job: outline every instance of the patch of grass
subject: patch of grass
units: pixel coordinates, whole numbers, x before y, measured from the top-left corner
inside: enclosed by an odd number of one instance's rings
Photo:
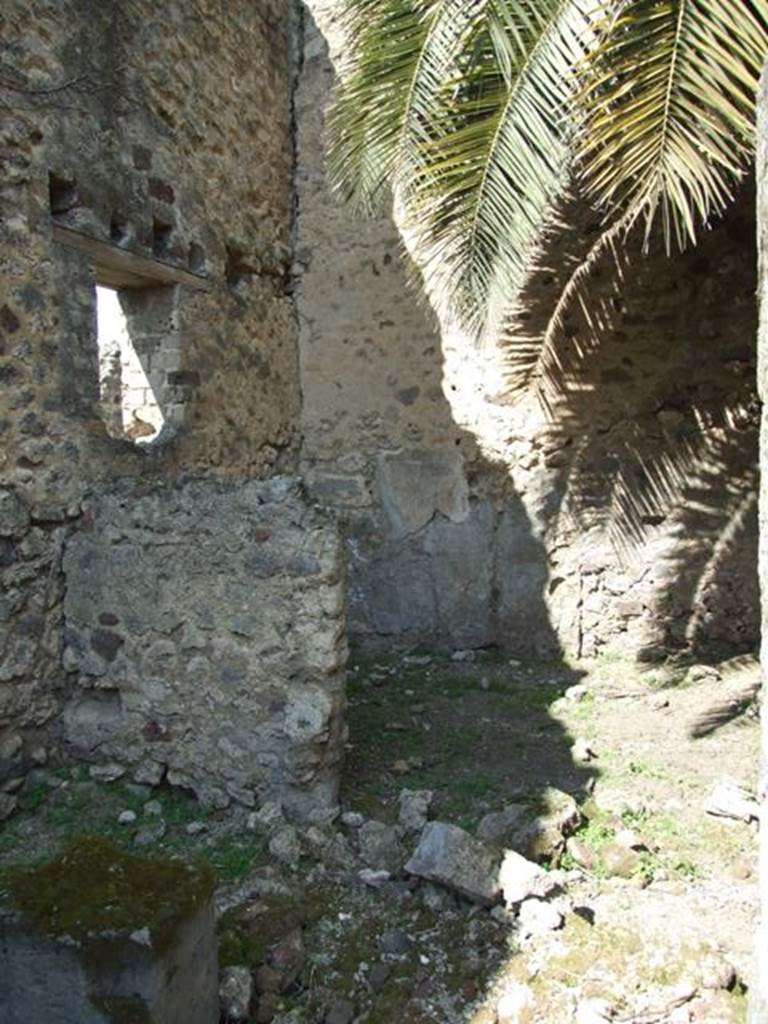
[[[606,821],[591,819],[575,833],[576,835],[594,851],[598,856],[603,848],[615,838],[616,832],[615,828]]]
[[[267,845],[264,839],[232,835],[224,837],[200,853],[200,857],[205,859],[213,868],[219,880],[225,882],[241,881],[257,865],[267,861]]]
[[[18,795],[18,804],[22,811],[30,812],[34,812],[44,804],[50,792],[50,788],[43,783],[38,783],[28,788],[25,786]]]
[[[481,774],[475,774],[456,778],[442,802],[441,813],[464,828],[471,829],[485,812],[485,806],[498,802],[503,798],[503,791],[499,784],[489,777]]]

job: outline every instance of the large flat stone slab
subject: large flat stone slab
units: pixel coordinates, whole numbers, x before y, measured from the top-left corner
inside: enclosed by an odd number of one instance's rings
[[[453,889],[474,902],[486,905],[494,904],[499,895],[499,855],[457,826],[442,822],[431,822],[425,827],[418,845],[412,856],[405,866],[405,870],[417,876]]]

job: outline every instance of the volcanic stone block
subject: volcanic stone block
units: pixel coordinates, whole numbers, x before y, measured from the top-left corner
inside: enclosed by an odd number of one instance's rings
[[[218,1020],[218,978],[213,906],[213,880],[211,874],[168,859],[151,860],[122,853],[104,839],[84,838],[73,842],[56,861],[37,869],[17,874],[11,881],[12,904],[0,910],[0,1024],[29,1024],[33,1021],[60,1024],[212,1024]]]

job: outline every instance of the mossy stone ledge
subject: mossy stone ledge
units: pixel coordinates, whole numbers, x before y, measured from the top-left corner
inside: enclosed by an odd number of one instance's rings
[[[9,1024],[35,1018],[44,1007],[46,1024],[65,1024],[76,1019],[83,1024],[214,1024],[217,1020],[217,965],[213,907],[214,876],[209,869],[166,858],[146,858],[124,852],[102,837],[80,837],[69,844],[56,859],[40,867],[13,873],[8,882],[11,903],[0,916],[0,1001]]]

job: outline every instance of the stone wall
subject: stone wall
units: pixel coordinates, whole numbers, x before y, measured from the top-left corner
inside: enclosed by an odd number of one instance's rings
[[[0,787],[12,792],[33,751],[42,758],[53,729],[71,749],[89,758],[119,758],[128,767],[184,784],[219,802],[300,786],[330,799],[339,743],[343,612],[331,530],[310,517],[295,490],[260,492],[251,480],[296,470],[299,399],[296,322],[292,296],[293,168],[292,97],[296,66],[297,12],[279,0],[131,0],[9,0],[0,11],[0,434]],[[95,284],[116,290],[136,358],[122,366],[103,358],[101,395]],[[121,412],[144,377],[147,385],[132,423]],[[255,564],[253,531],[272,531],[257,547],[280,577]],[[147,423],[152,398],[164,423]],[[314,548],[321,535],[330,547],[321,557]]]
[[[768,965],[764,953],[768,945],[768,721],[765,680],[768,676],[768,585],[768,405],[768,264],[768,63],[763,69],[758,95],[758,108],[756,169],[757,189],[757,243],[759,258],[758,294],[759,298],[758,365],[758,390],[763,403],[761,420],[760,449],[759,552],[759,573],[761,588],[761,621],[763,642],[761,646],[762,687],[761,696],[761,739],[757,794],[760,806],[759,860],[760,914],[754,940],[754,972],[749,994],[747,1024],[757,1024],[768,1016]]]
[[[251,806],[259,799],[279,799],[298,814],[335,803],[337,775],[336,766],[343,738],[344,566],[338,533],[304,504],[298,484],[280,477],[264,483],[235,484],[198,481],[177,487],[125,488],[94,497],[85,504],[85,526],[70,538],[64,554],[64,666],[76,679],[77,694],[64,711],[63,740],[80,757],[118,762],[138,780],[155,784],[164,779],[194,791],[203,800],[221,805],[232,799]]]
[[[293,310],[286,283],[291,254],[292,168],[291,104],[293,28],[286,6],[273,0],[152,4],[71,0],[29,3],[12,0],[3,7],[4,156],[2,237],[3,380],[14,394],[4,411],[3,474],[30,495],[77,493],[80,478],[127,473],[198,471],[263,475],[289,463],[298,407]],[[138,459],[131,447],[111,445],[98,415],[94,280],[99,260],[53,240],[53,228],[69,229],[200,276],[202,287],[159,283],[143,305],[157,305],[153,335],[173,353],[179,397],[188,399],[184,430],[159,460]],[[145,323],[140,331],[147,344],[153,332]]]
[[[610,650],[653,659],[678,649],[700,655],[753,648],[758,635],[755,514],[757,411],[754,390],[754,200],[747,186],[734,209],[688,253],[668,259],[655,239],[649,257],[640,256],[638,239],[620,285],[609,257],[597,263],[587,283],[585,305],[594,315],[590,326],[575,305],[566,317],[562,373],[548,405],[512,394],[513,343],[484,354],[433,316],[420,294],[393,220],[359,221],[330,194],[324,159],[324,113],[335,74],[325,40],[340,46],[333,0],[312,0],[305,30],[305,58],[297,95],[298,291],[303,407],[302,469],[316,498],[339,512],[350,550],[350,620],[354,634],[372,642],[426,643],[457,647],[499,644],[519,654],[591,655]],[[541,272],[530,282],[518,334],[541,332],[567,271],[595,240],[596,219],[577,203],[562,212],[571,229],[553,239]]]

